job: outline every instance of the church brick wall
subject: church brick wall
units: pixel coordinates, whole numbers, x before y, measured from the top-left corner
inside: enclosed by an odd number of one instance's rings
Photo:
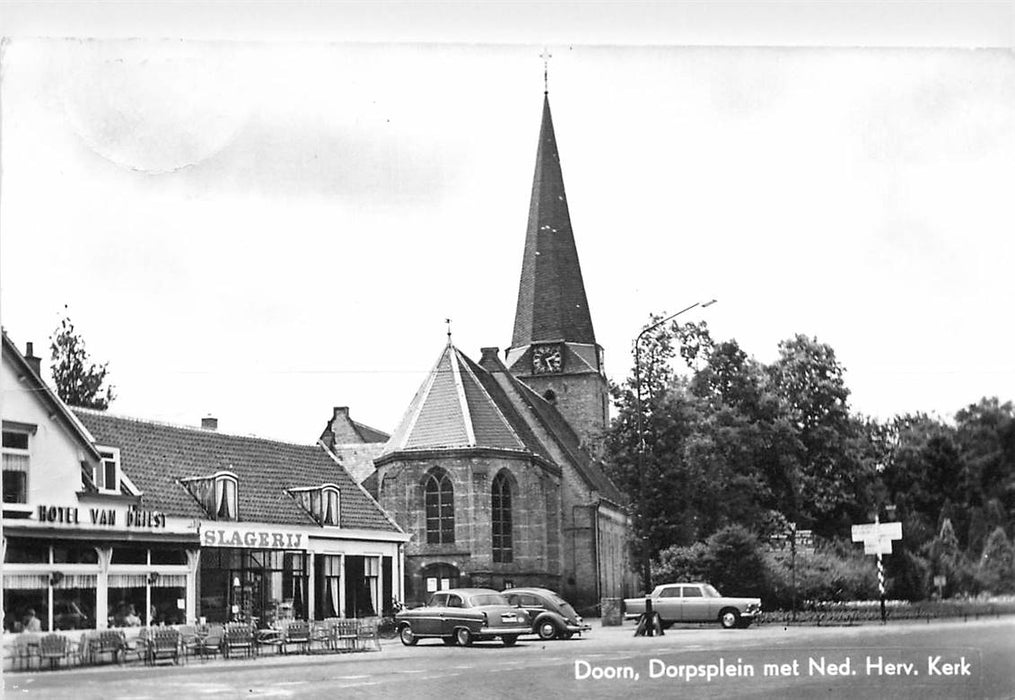
[[[519,377],[535,392],[545,398],[548,390],[552,391],[555,397],[552,401],[560,414],[566,419],[585,445],[592,447],[600,443],[608,422],[608,389],[606,381],[601,375],[590,373],[585,374],[537,375]]]
[[[452,564],[459,572],[459,584],[502,589],[506,580],[515,586],[536,585],[559,589],[561,571],[559,510],[561,501],[560,477],[525,459],[480,455],[447,454],[418,459],[411,456],[384,462],[378,469],[378,501],[412,539],[406,544],[406,597],[409,602],[422,602],[427,597],[422,570],[432,564]],[[437,466],[448,472],[454,488],[455,520],[455,542],[446,544],[427,544],[423,482],[427,474]],[[494,562],[492,551],[492,482],[501,470],[507,470],[511,484],[513,557],[511,562]]]

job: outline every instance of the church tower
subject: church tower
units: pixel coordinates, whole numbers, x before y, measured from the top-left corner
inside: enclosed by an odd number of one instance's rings
[[[545,92],[512,342],[504,361],[510,371],[536,392],[555,405],[585,444],[596,441],[608,424],[608,389],[603,366],[603,351],[596,341],[571,224],[548,98]]]

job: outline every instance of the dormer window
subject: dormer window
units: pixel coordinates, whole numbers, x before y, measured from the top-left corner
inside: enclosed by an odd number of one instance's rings
[[[98,451],[101,457],[101,461],[94,471],[93,481],[101,493],[120,493],[120,451],[116,448],[98,447]]]
[[[210,477],[194,477],[182,479],[179,481],[201,505],[213,520],[233,521],[238,520],[238,481],[236,475],[231,472],[221,471]]]
[[[340,526],[340,490],[333,484],[327,484],[321,487],[301,488],[288,489],[288,492],[301,507],[322,526]]]

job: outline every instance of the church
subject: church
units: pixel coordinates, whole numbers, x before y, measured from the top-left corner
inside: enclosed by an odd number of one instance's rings
[[[545,93],[511,347],[484,347],[477,362],[452,344],[451,335],[392,435],[373,459],[375,470],[363,484],[410,538],[405,547],[405,597],[410,604],[423,602],[432,591],[459,586],[494,587],[543,586],[557,591],[586,614],[596,614],[601,600],[632,594],[635,582],[629,555],[630,522],[624,498],[595,457],[609,418],[609,396],[602,349],[596,342],[572,228],[547,93]]]

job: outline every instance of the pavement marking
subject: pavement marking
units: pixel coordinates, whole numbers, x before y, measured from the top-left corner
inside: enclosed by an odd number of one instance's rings
[[[337,687],[344,688],[360,687],[378,685],[380,682],[374,681],[369,682],[355,683],[343,684]]]
[[[343,680],[356,680],[365,678],[369,678],[371,676],[368,674],[362,674],[360,675],[354,675],[340,676],[334,677],[334,679]]]
[[[456,665],[458,666],[454,666],[451,668],[467,670],[470,669],[475,668],[475,665]]]
[[[423,673],[428,672],[424,669],[415,670],[413,669],[406,669],[404,670],[398,670],[395,672],[400,673],[408,674],[417,673]]]

